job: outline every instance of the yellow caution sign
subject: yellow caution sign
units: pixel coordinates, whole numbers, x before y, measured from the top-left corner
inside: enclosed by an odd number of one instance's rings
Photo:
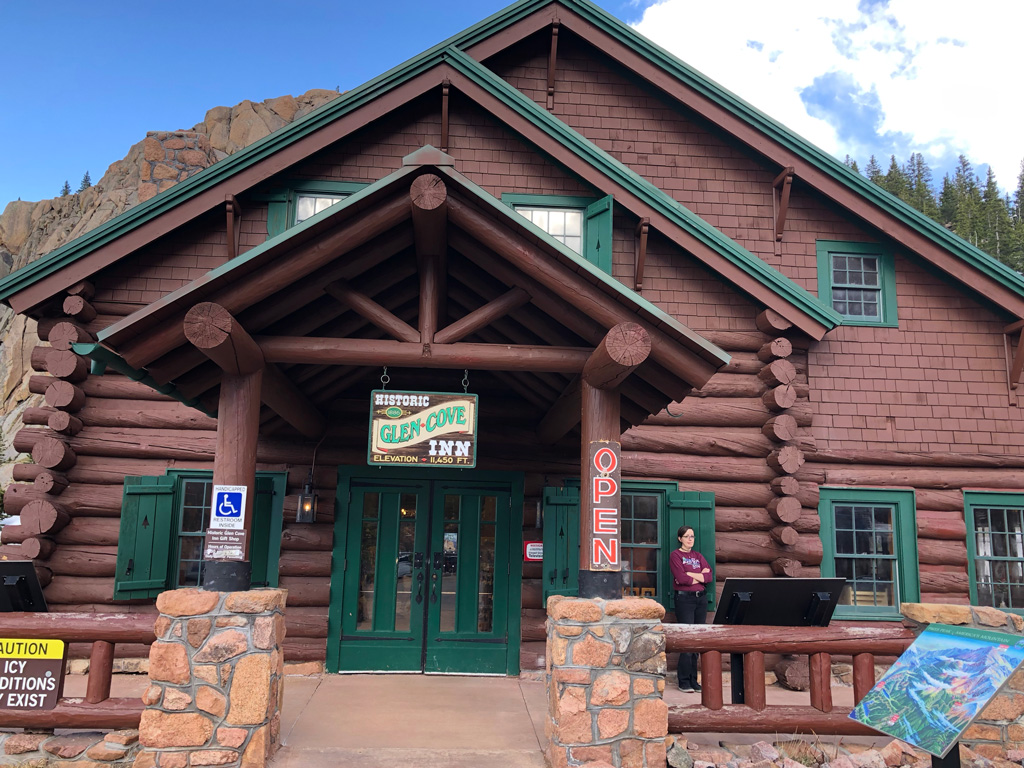
[[[65,652],[65,644],[63,640],[45,639],[16,639],[0,638],[0,658],[35,659],[63,659]]]

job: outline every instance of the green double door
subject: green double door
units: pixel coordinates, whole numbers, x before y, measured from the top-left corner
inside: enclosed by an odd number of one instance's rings
[[[425,479],[384,481],[350,477],[339,489],[339,514],[336,526],[328,668],[334,671],[403,671],[437,673],[509,674],[509,623],[515,623],[514,653],[518,658],[520,564],[511,557],[522,545],[512,541],[511,513],[516,482],[475,482]]]

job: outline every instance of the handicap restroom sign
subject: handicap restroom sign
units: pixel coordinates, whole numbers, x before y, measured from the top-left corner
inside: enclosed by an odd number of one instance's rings
[[[223,530],[244,530],[245,516],[245,506],[247,491],[247,486],[214,485],[210,524],[209,528]]]

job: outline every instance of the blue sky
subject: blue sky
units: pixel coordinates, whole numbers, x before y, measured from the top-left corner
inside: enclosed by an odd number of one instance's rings
[[[41,5],[12,1],[0,4],[0,69],[4,74],[0,97],[0,207],[13,199],[36,200],[56,196],[66,178],[75,189],[87,169],[94,182],[150,130],[190,128],[212,107],[305,92],[311,88],[353,88],[505,6],[505,0],[450,0],[440,5],[417,2],[309,2],[293,6],[256,0],[237,7],[126,2],[57,0]],[[885,167],[892,152],[902,161],[916,148],[924,152],[939,181],[963,150],[977,167],[992,162],[1002,187],[1014,188],[1023,150],[1018,113],[994,112],[996,99],[975,84],[986,71],[1016,72],[1014,35],[1024,26],[1024,4],[981,0],[968,8],[948,0],[921,3],[914,0],[790,0],[785,13],[761,0],[723,0],[716,4],[686,0],[601,0],[600,5],[745,99],[841,159],[847,152],[863,163],[874,152]]]

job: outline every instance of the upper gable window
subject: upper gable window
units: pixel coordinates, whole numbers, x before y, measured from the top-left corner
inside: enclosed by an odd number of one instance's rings
[[[281,186],[273,189],[268,193],[255,196],[259,200],[265,200],[268,204],[268,237],[274,237],[338,203],[367,186],[367,183],[298,179],[281,181]]]
[[[294,209],[294,219],[293,223],[298,224],[349,196],[348,194],[334,194],[298,193],[296,197]]]
[[[844,324],[897,327],[895,273],[892,254],[880,244],[833,241],[817,241],[819,297],[844,317]]]
[[[605,272],[611,275],[612,263],[612,196],[599,199],[567,196],[502,194],[502,202],[514,209],[556,240],[562,243]]]

